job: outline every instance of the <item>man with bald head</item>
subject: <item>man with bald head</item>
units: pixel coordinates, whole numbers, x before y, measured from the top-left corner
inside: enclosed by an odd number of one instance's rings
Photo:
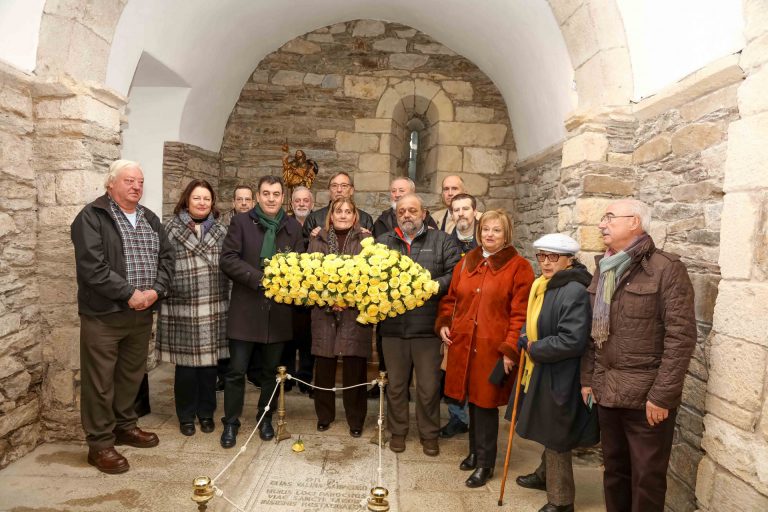
[[[456,226],[456,220],[453,215],[451,204],[454,197],[459,194],[466,194],[466,188],[463,180],[460,176],[454,175],[449,175],[443,179],[441,187],[441,199],[446,208],[441,210],[435,211],[432,215],[437,224],[438,228],[449,234],[453,233]],[[478,221],[483,212],[475,210],[476,219]]]
[[[597,268],[589,289],[593,303],[592,338],[581,364],[582,396],[587,407],[597,404],[605,469],[604,486],[607,512],[660,512],[664,510],[667,468],[671,451],[677,409],[681,402],[683,383],[697,337],[694,309],[694,292],[687,272],[679,256],[659,250],[649,235],[652,210],[638,200],[624,199],[608,206],[598,225],[608,250],[597,258]]]

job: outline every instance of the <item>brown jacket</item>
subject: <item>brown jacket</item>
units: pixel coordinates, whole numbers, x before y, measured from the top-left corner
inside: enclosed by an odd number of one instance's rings
[[[314,306],[311,312],[311,320],[312,342],[311,351],[313,355],[323,357],[334,358],[338,356],[352,356],[370,358],[372,350],[372,326],[361,324],[355,321],[360,311],[354,308],[350,308],[336,314],[325,307]],[[368,235],[363,234],[359,226],[356,226],[349,232],[341,254],[355,255],[362,251],[361,241]],[[328,254],[329,250],[327,237],[328,233],[323,228],[317,236],[310,239],[308,253],[318,252]]]
[[[647,399],[659,407],[671,409],[680,405],[684,379],[697,338],[694,308],[694,293],[688,274],[678,255],[657,250],[650,238],[618,283],[611,304],[609,337],[599,350],[591,339],[581,363],[581,384],[592,388],[596,402],[605,407],[644,409]],[[600,272],[596,272],[588,289],[593,307]]]

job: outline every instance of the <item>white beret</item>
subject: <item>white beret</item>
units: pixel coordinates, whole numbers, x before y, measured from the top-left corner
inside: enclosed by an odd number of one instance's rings
[[[575,254],[579,251],[580,247],[579,243],[575,240],[567,235],[556,233],[552,233],[543,236],[534,242],[533,246],[537,249],[560,254]]]

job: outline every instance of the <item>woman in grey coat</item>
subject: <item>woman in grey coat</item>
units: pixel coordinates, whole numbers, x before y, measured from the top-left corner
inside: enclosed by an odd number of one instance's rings
[[[219,268],[219,259],[227,229],[217,220],[218,212],[215,206],[215,192],[206,180],[194,180],[184,190],[174,210],[174,216],[166,225],[167,236],[175,251],[175,274],[168,299],[163,302],[158,319],[156,351],[160,360],[175,363],[174,395],[181,433],[188,436],[195,434],[195,418],[199,419],[201,431],[208,433],[215,430],[213,416],[216,407],[216,394],[217,360],[228,357],[226,325],[229,296],[229,281]]]
[[[316,307],[311,311],[312,347],[311,351],[315,358],[315,385],[327,388],[335,387],[337,358],[342,356],[342,385],[346,387],[367,381],[367,363],[372,351],[372,326],[357,323],[358,309],[331,307]],[[371,233],[361,231],[359,224],[359,213],[353,201],[348,198],[340,198],[331,203],[324,228],[309,243],[308,252],[312,253],[356,255],[362,251],[361,241]],[[367,410],[367,390],[363,386],[343,391],[343,402],[347,421],[352,437],[361,437]],[[335,418],[335,394],[330,391],[317,390],[314,397],[316,413],[318,418],[317,427],[319,431],[326,431]]]

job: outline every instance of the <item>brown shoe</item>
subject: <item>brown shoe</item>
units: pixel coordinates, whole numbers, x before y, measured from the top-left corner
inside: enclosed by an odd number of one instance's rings
[[[115,431],[116,438],[115,445],[126,445],[138,448],[148,448],[157,446],[159,443],[159,439],[157,435],[153,433],[143,431],[137,427],[132,429],[124,431]]]
[[[391,451],[398,453],[404,452],[406,447],[405,442],[405,435],[400,435],[392,434],[391,438],[389,443]]]
[[[126,458],[116,451],[113,446],[99,450],[91,448],[90,447],[87,460],[89,464],[94,466],[100,471],[109,474],[116,474],[123,473],[129,470],[129,464]]]
[[[424,454],[430,456],[435,456],[439,455],[439,450],[438,439],[421,439],[421,442]]]

